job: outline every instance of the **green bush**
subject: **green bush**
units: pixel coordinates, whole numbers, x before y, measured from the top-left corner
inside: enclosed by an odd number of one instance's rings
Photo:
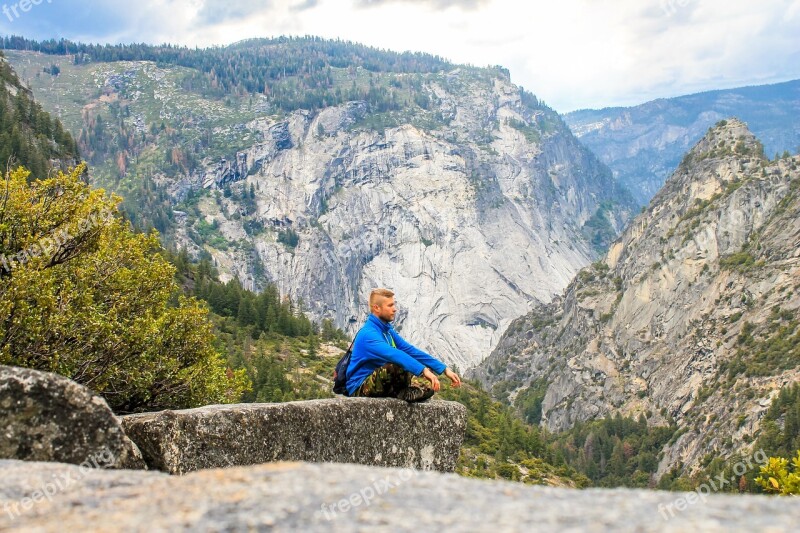
[[[800,495],[800,449],[790,464],[787,459],[778,457],[770,457],[767,464],[762,466],[760,471],[761,475],[755,480],[765,491],[785,495]]]
[[[0,278],[0,363],[59,373],[85,385],[102,395],[116,412],[123,413],[238,401],[249,385],[244,370],[230,371],[216,347],[205,307],[195,299],[182,297],[174,278],[175,269],[163,258],[157,234],[135,234],[117,212],[118,198],[107,198],[102,190],[92,190],[83,180],[83,165],[68,174],[61,173],[44,180],[31,180],[22,167],[6,176],[6,200],[0,207],[0,255],[13,260],[4,265]]]

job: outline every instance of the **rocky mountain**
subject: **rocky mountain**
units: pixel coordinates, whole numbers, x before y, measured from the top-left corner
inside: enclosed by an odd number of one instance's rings
[[[800,155],[771,160],[764,157],[762,145],[740,120],[721,121],[690,151],[645,211],[635,218],[602,259],[579,272],[562,296],[513,322],[490,357],[476,371],[476,375],[499,396],[512,403],[536,393],[541,404],[541,423],[553,430],[566,429],[576,422],[618,414],[637,416],[644,414],[651,426],[677,422],[678,431],[664,449],[658,474],[679,466],[691,472],[707,457],[729,457],[732,453],[745,451],[759,433],[762,416],[781,388],[800,380],[800,207]]]
[[[734,116],[744,120],[763,143],[769,156],[786,151],[796,154],[800,146],[800,80],[777,84],[707,92],[674,98],[657,100],[633,107],[575,111],[564,116],[565,120],[580,139],[605,163],[610,166],[616,178],[630,190],[641,205],[646,205],[678,164],[686,151],[700,139],[708,128],[719,120]]]
[[[122,193],[132,218],[152,219],[172,245],[187,248],[194,257],[211,257],[225,280],[237,276],[247,288],[257,289],[273,281],[281,292],[303,302],[302,309],[315,319],[328,318],[353,333],[364,318],[366,297],[373,286],[393,287],[399,299],[398,327],[413,342],[461,368],[473,367],[490,352],[512,319],[528,312],[533,304],[549,301],[622,230],[635,202],[617,185],[608,169],[581,145],[556,113],[510,81],[506,70],[448,65],[437,61],[404,63],[390,54],[347,48],[349,56],[371,60],[343,59],[315,40],[302,46],[318,46],[314,55],[333,58],[300,76],[283,78],[278,70],[260,93],[248,92],[243,84],[220,94],[214,90],[227,83],[223,69],[209,68],[205,57],[196,64],[183,54],[173,65],[160,54],[157,62],[88,60],[93,50],[72,57],[9,50],[10,59],[44,105],[60,115],[79,136],[84,152],[95,161],[94,181]],[[240,61],[244,48],[254,55],[278,45],[292,58],[297,41],[236,46],[226,61]],[[301,100],[295,85],[322,72],[327,88]]]

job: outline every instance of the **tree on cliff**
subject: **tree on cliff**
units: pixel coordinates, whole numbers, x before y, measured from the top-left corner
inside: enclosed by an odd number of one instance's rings
[[[7,174],[0,188],[0,363],[57,372],[87,386],[103,395],[115,412],[130,412],[169,408],[181,408],[213,403],[237,401],[249,386],[244,370],[230,371],[213,345],[214,340],[206,309],[196,299],[184,297],[174,280],[174,269],[160,254],[161,248],[155,232],[148,235],[134,233],[116,210],[120,199],[91,188],[80,179],[85,169],[83,164],[72,171],[41,180],[29,180],[29,172],[21,167]]]

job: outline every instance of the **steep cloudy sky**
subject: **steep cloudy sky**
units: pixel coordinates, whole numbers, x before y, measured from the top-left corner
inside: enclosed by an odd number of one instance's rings
[[[65,37],[74,40],[97,42],[170,42],[193,46],[223,45],[246,38],[285,35],[313,35],[350,40],[382,48],[430,52],[456,62],[482,66],[500,64],[510,69],[513,81],[526,87],[562,113],[578,108],[636,104],[659,97],[672,96],[705,90],[800,79],[800,0],[524,0],[0,0],[0,34],[17,34],[35,38]]]

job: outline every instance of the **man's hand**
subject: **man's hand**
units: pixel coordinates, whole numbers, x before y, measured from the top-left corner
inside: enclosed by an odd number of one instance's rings
[[[448,368],[447,368],[444,373],[446,377],[450,379],[451,383],[454,388],[457,388],[461,386],[461,381],[458,375],[454,372]]]
[[[430,382],[432,389],[437,393],[440,389],[440,383],[438,378],[430,369],[426,367],[423,372],[422,376]]]

